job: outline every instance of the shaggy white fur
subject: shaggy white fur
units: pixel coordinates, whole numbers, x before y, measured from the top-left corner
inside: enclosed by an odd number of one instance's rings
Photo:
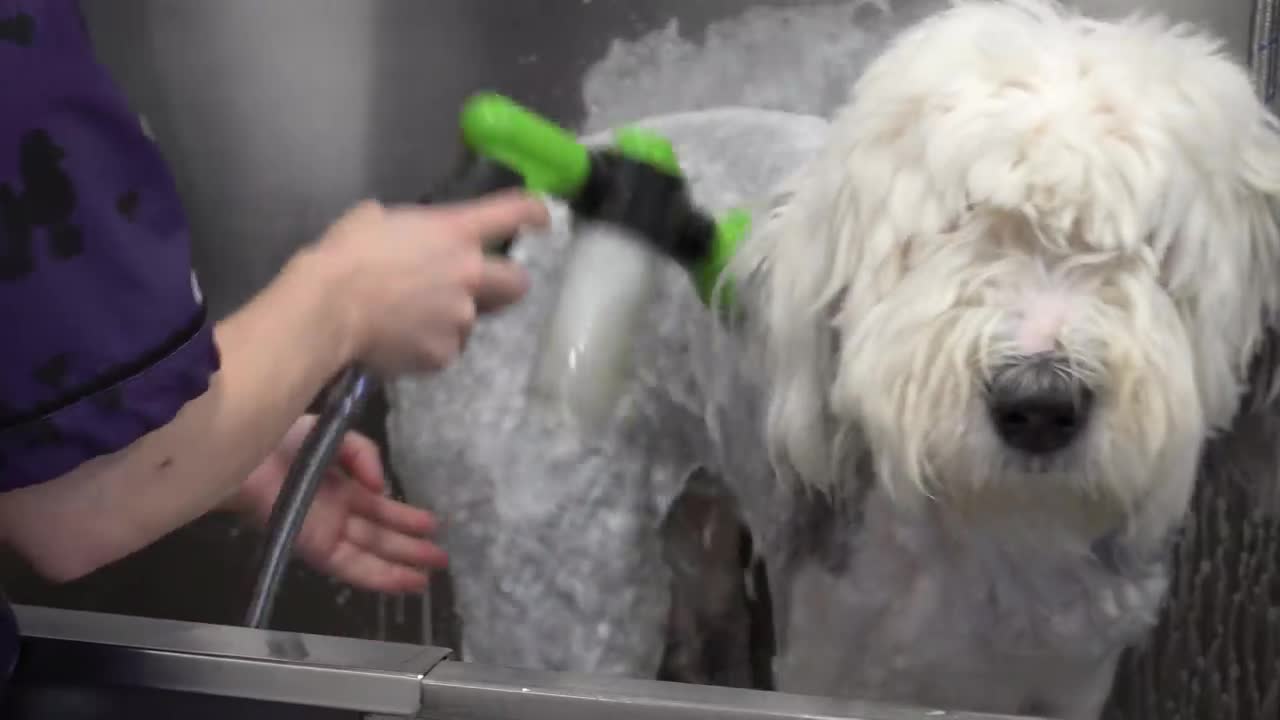
[[[1261,399],[1273,394],[1270,378],[1249,375],[1266,333],[1280,321],[1280,236],[1275,215],[1280,194],[1280,133],[1241,69],[1208,36],[1156,19],[1090,21],[1045,0],[964,1],[903,33],[864,73],[822,147],[774,196],[731,268],[746,321],[717,333],[686,291],[667,285],[663,323],[639,342],[637,390],[619,428],[595,449],[577,448],[580,466],[612,457],[646,477],[708,466],[738,490],[775,587],[779,689],[949,708],[1091,720],[1102,711],[1119,655],[1149,631],[1167,588],[1167,547],[1185,515],[1204,441],[1232,424],[1251,381]],[[486,472],[518,475],[536,466],[507,455],[484,463]],[[392,443],[428,443],[392,421]],[[397,410],[432,398],[404,385]],[[452,451],[475,453],[480,441],[457,434]]]

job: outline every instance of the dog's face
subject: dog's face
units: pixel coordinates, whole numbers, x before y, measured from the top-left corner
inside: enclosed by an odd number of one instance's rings
[[[1074,503],[1092,523],[1145,514],[1165,524],[1185,511],[1203,439],[1232,422],[1265,326],[1276,315],[1280,245],[1272,202],[1280,188],[1280,143],[1273,122],[1252,91],[1247,75],[1209,39],[1156,22],[1099,23],[1069,16],[1043,2],[965,3],[907,32],[864,73],[822,156],[795,180],[762,229],[763,306],[772,390],[768,431],[777,456],[817,482],[834,482],[840,444],[861,442],[873,452],[879,481],[904,502],[928,497],[956,507],[1039,506],[1058,516]]]

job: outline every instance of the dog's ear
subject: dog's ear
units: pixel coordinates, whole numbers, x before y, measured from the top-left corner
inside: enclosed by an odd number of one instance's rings
[[[742,293],[747,336],[758,351],[764,388],[768,388],[765,435],[778,476],[831,490],[826,484],[851,474],[850,467],[868,451],[864,428],[854,427],[847,413],[838,418],[831,403],[841,376],[843,343],[859,331],[861,323],[895,284],[906,258],[903,239],[917,229],[941,225],[942,203],[921,169],[906,161],[918,152],[916,136],[892,131],[899,117],[881,118],[873,104],[855,102],[837,114],[824,147],[774,192],[765,207],[759,208],[755,230],[736,255],[728,273]]]
[[[1248,375],[1250,404],[1255,410],[1274,405],[1280,412],[1280,121],[1259,103],[1256,121],[1250,124],[1239,162],[1241,177],[1245,186],[1244,201],[1239,209],[1246,223],[1252,277],[1247,278],[1261,298],[1261,329],[1256,338]]]
[[[815,181],[814,170],[829,161],[820,156],[781,186],[758,213],[760,219],[751,239],[736,256],[730,271],[749,306],[745,315],[749,342],[762,350],[764,385],[769,388],[766,413],[766,434],[770,455],[778,475],[786,480],[830,478],[832,424],[827,405],[838,345],[829,324],[821,320],[833,266],[834,242],[838,231],[828,225],[834,203],[829,196],[835,184]]]

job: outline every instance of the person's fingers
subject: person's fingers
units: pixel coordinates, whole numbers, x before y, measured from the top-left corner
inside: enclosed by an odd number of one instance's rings
[[[474,291],[477,310],[482,314],[492,312],[519,300],[528,292],[529,286],[528,274],[523,267],[511,261],[494,259],[485,262]]]
[[[378,525],[358,516],[353,516],[347,519],[345,531],[346,540],[388,561],[416,568],[442,568],[447,566],[448,558],[446,552],[430,541],[395,531],[387,527]]]
[[[358,493],[350,500],[352,512],[373,522],[410,535],[420,536],[434,533],[438,528],[438,521],[430,511],[412,506],[383,495],[368,493]]]
[[[348,432],[342,442],[338,452],[338,461],[343,469],[362,486],[375,493],[382,493],[386,487],[385,473],[378,448],[372,440],[358,432]]]
[[[503,241],[524,226],[543,227],[549,222],[549,215],[545,205],[542,201],[522,191],[504,191],[481,198],[438,207],[439,211],[445,213],[445,219],[465,236],[487,246],[496,241]]]
[[[385,560],[348,541],[343,541],[336,548],[325,564],[328,572],[340,580],[369,591],[391,593],[421,592],[428,585],[428,576],[423,572]]]

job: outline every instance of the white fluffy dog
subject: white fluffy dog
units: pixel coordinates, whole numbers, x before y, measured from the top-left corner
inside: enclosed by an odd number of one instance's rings
[[[1120,654],[1151,629],[1168,586],[1168,547],[1187,511],[1204,442],[1233,423],[1250,382],[1270,390],[1269,378],[1249,377],[1267,331],[1280,321],[1279,132],[1242,70],[1213,39],[1151,18],[1101,23],[1041,0],[962,2],[906,31],[867,69],[824,138],[791,123],[793,174],[781,187],[730,268],[746,320],[718,334],[675,269],[638,351],[637,384],[627,412],[605,440],[575,439],[516,398],[518,385],[495,380],[494,360],[472,360],[436,384],[400,383],[390,430],[398,464],[411,475],[446,462],[446,475],[423,495],[448,517],[468,504],[441,487],[474,481],[492,507],[519,482],[544,490],[588,476],[652,498],[650,509],[609,526],[635,566],[654,554],[649,535],[673,482],[696,464],[719,473],[736,489],[771,574],[780,644],[775,666],[779,689],[939,707],[1089,720],[1101,714]],[[563,570],[568,544],[591,531],[565,525],[570,496],[554,502],[527,494],[521,511],[489,517],[487,548],[467,561],[500,566],[495,547],[515,535],[536,538],[550,574]],[[626,603],[646,581],[661,602],[662,573],[648,565],[630,592],[602,598],[543,577],[532,594],[577,609],[602,648],[624,633],[655,633],[653,619]],[[676,138],[699,198],[715,207],[737,202],[756,180],[714,175],[727,162],[706,128],[699,137]],[[552,304],[545,294],[520,316],[479,329],[471,352],[527,364],[529,323]],[[458,563],[459,582],[477,627],[502,615],[475,612],[491,593],[517,598],[515,567],[491,572]],[[522,251],[547,278],[566,244],[529,241]],[[541,443],[520,451],[511,433],[536,431]],[[642,674],[646,662],[634,659],[604,668]],[[512,663],[497,646],[473,659]],[[508,624],[502,633],[537,632]]]

